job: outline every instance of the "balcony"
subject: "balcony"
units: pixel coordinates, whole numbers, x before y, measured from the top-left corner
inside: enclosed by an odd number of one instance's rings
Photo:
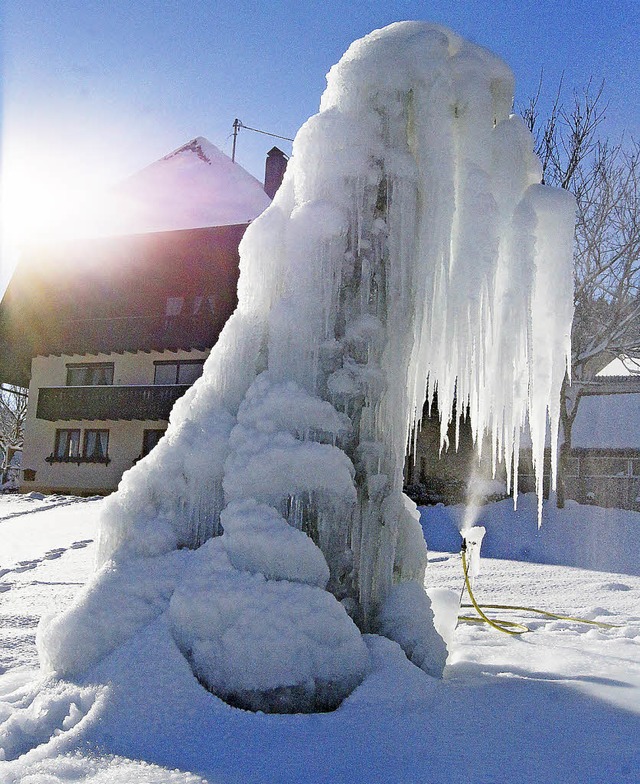
[[[134,386],[74,386],[39,388],[36,418],[50,421],[71,420],[156,420],[167,421],[173,405],[188,389],[189,385],[138,385]]]

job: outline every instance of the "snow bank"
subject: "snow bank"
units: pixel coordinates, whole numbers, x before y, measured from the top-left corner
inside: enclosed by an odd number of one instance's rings
[[[545,523],[538,531],[531,517],[536,514],[537,501],[533,493],[522,496],[516,511],[508,500],[477,507],[472,510],[473,519],[487,530],[482,543],[482,556],[579,567],[594,570],[639,575],[640,571],[636,542],[640,525],[640,513],[632,511],[581,505],[574,501],[568,500],[564,509],[557,509],[553,503],[545,502],[544,513]],[[461,540],[459,530],[470,513],[466,506],[438,506],[421,508],[421,520],[425,538],[430,549],[439,551],[460,552]]]
[[[468,401],[475,433],[491,432],[492,458],[516,466],[520,428],[529,414],[535,466],[541,468],[546,420],[557,430],[559,393],[569,354],[573,201],[568,194],[542,186],[531,136],[520,119],[511,115],[514,76],[495,55],[436,25],[408,21],[392,25],[355,42],[330,73],[319,111],[299,130],[283,184],[270,207],[251,225],[242,240],[238,306],[207,360],[202,377],[174,408],[165,439],[123,479],[121,487],[103,506],[102,559],[160,558],[180,547],[200,548],[229,521],[220,545],[230,563],[206,580],[190,572],[172,604],[173,630],[199,679],[233,703],[263,705],[248,695],[293,687],[288,666],[315,685],[311,701],[306,691],[298,695],[301,704],[323,706],[354,683],[365,654],[354,654],[355,675],[342,652],[342,643],[358,652],[352,617],[362,631],[386,630],[429,673],[443,668],[444,652],[422,584],[426,552],[401,491],[406,445],[426,401],[437,388],[444,441],[455,401],[461,413]],[[245,641],[258,651],[268,650],[273,630],[287,628],[280,679],[262,681],[263,658],[245,659],[242,679],[233,662]],[[238,614],[216,620],[228,596],[234,596]],[[91,591],[110,593],[106,576],[99,573]],[[313,547],[319,547],[329,572],[326,597],[318,591],[327,573]],[[315,612],[323,614],[324,626],[306,625]],[[283,520],[311,541],[284,532]],[[234,641],[229,655],[223,651],[227,632]],[[326,699],[323,690],[328,677],[334,697]],[[82,623],[80,608],[67,630]],[[124,613],[124,634],[134,629]],[[254,621],[263,612],[270,624]],[[195,638],[195,627],[210,630]]]

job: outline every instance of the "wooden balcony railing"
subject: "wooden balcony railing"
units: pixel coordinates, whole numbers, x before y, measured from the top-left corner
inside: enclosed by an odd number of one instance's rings
[[[69,420],[167,420],[174,404],[188,389],[190,385],[152,385],[118,386],[86,386],[48,387],[39,389],[36,413],[37,418],[50,421]]]

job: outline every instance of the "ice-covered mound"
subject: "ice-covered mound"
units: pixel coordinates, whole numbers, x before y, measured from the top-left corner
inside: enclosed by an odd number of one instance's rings
[[[558,430],[560,388],[567,368],[572,307],[573,197],[542,185],[531,135],[521,120],[511,115],[514,83],[510,69],[490,52],[437,25],[407,21],[379,30],[354,43],[330,73],[319,111],[298,132],[285,179],[270,207],[249,228],[242,241],[237,307],[208,358],[202,376],[174,408],[167,432],[156,449],[124,476],[119,489],[103,505],[101,557],[115,562],[165,556],[179,548],[224,553],[230,568],[213,570],[206,580],[188,570],[172,601],[173,632],[198,677],[231,703],[274,706],[287,688],[284,709],[323,707],[344,695],[362,673],[357,631],[382,632],[396,639],[415,663],[434,674],[443,668],[446,655],[423,584],[426,554],[414,511],[401,494],[406,446],[426,400],[437,389],[444,439],[455,407],[461,415],[468,407],[476,433],[490,432],[493,458],[516,470],[520,429],[528,416],[540,488],[546,424]],[[264,680],[274,629],[283,630],[279,678]],[[108,574],[99,573],[89,591],[110,601]],[[224,647],[227,635],[244,659],[242,673]],[[228,520],[229,529],[214,547],[205,544]],[[131,630],[131,615],[123,613],[123,630]],[[78,607],[67,634],[83,617]],[[310,620],[317,611],[326,622],[318,626]],[[242,642],[264,655],[251,657]],[[352,650],[353,668],[342,651]]]
[[[369,670],[369,655],[360,632],[335,598],[322,588],[283,579],[266,579],[262,573],[233,568],[224,557],[225,534],[221,539],[212,540],[201,547],[181,585],[171,599],[169,616],[175,640],[190,663],[199,681],[215,694],[238,707],[269,712],[308,712],[334,709],[363,679]],[[271,545],[275,550],[280,544],[277,537]],[[257,512],[254,508],[250,513],[255,522]],[[251,552],[249,566],[256,564]]]
[[[224,530],[224,541],[225,551],[231,563],[235,568],[252,573],[261,573],[269,579],[306,583],[325,589],[329,580],[329,569],[322,552],[305,533],[289,524],[275,508],[252,501],[229,504],[221,516],[221,520]]]

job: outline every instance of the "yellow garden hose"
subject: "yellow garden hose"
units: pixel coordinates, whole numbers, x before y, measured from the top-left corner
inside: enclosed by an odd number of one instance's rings
[[[535,613],[558,620],[565,620],[597,626],[603,628],[624,628],[618,625],[595,621],[577,617],[562,615],[531,607],[501,604],[487,604],[480,606],[474,596],[469,578],[466,554],[467,546],[465,539],[461,551],[465,585],[472,604],[460,604],[464,608],[474,608],[480,617],[459,616],[460,621],[475,623],[486,623],[501,632],[511,635],[519,635],[531,631],[527,626],[502,619],[490,619],[481,608],[492,609],[517,610]]]

